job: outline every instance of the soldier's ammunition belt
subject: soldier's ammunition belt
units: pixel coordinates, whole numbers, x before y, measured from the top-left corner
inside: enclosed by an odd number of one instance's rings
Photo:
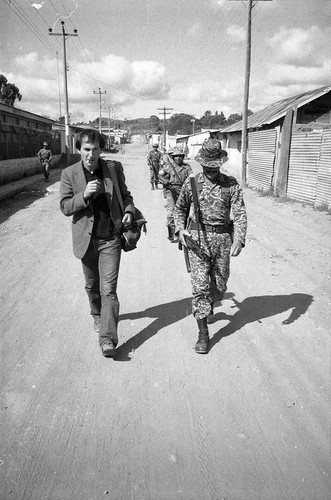
[[[202,223],[198,224],[195,222],[191,221],[189,227],[189,229],[194,229],[196,230],[201,229],[202,231],[211,232],[218,234],[226,233],[231,234],[233,231],[233,224],[229,225],[211,225]]]

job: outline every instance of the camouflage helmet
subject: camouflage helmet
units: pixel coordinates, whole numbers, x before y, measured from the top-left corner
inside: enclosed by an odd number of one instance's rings
[[[196,155],[195,160],[203,166],[210,168],[214,168],[216,169],[220,168],[223,162],[222,159],[227,156],[227,152],[222,149],[221,142],[217,139],[206,139],[203,143],[201,148],[198,152],[197,157]]]
[[[176,146],[172,148],[171,148],[168,153],[171,156],[185,156],[185,153],[182,147]]]

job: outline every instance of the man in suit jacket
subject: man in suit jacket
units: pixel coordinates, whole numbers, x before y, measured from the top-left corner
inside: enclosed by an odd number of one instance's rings
[[[113,357],[116,353],[116,346],[118,342],[117,328],[119,313],[119,303],[117,295],[117,285],[121,254],[121,227],[131,225],[134,212],[133,199],[126,185],[122,164],[118,162],[113,162],[117,176],[124,207],[123,214],[114,188],[107,162],[100,158],[101,151],[105,144],[103,137],[96,130],[88,129],[79,133],[76,142],[76,147],[81,156],[81,161],[64,169],[61,176],[60,191],[61,198],[60,203],[61,210],[65,216],[73,216],[72,223],[73,252],[76,258],[81,259],[85,281],[85,287],[90,305],[90,312],[94,319],[94,328],[99,334],[99,342],[103,355],[107,357]]]

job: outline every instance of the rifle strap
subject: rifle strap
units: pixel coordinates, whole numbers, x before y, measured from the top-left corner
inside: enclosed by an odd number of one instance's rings
[[[175,176],[181,185],[183,185],[183,183],[180,178],[175,168],[172,164],[173,159],[172,161],[170,158],[169,164]]]
[[[188,177],[190,178],[190,182],[192,193],[194,209],[197,227],[198,227],[198,232],[199,246],[200,244],[200,210],[198,196],[196,181],[196,177],[192,174]]]

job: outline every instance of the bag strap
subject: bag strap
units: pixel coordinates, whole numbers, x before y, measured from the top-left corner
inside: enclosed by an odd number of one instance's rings
[[[117,173],[116,175],[115,165],[112,163],[108,163],[108,167],[110,172],[111,179],[112,179],[116,195],[118,199],[119,204],[122,212],[123,215],[124,213],[124,206],[123,201],[118,182]]]

